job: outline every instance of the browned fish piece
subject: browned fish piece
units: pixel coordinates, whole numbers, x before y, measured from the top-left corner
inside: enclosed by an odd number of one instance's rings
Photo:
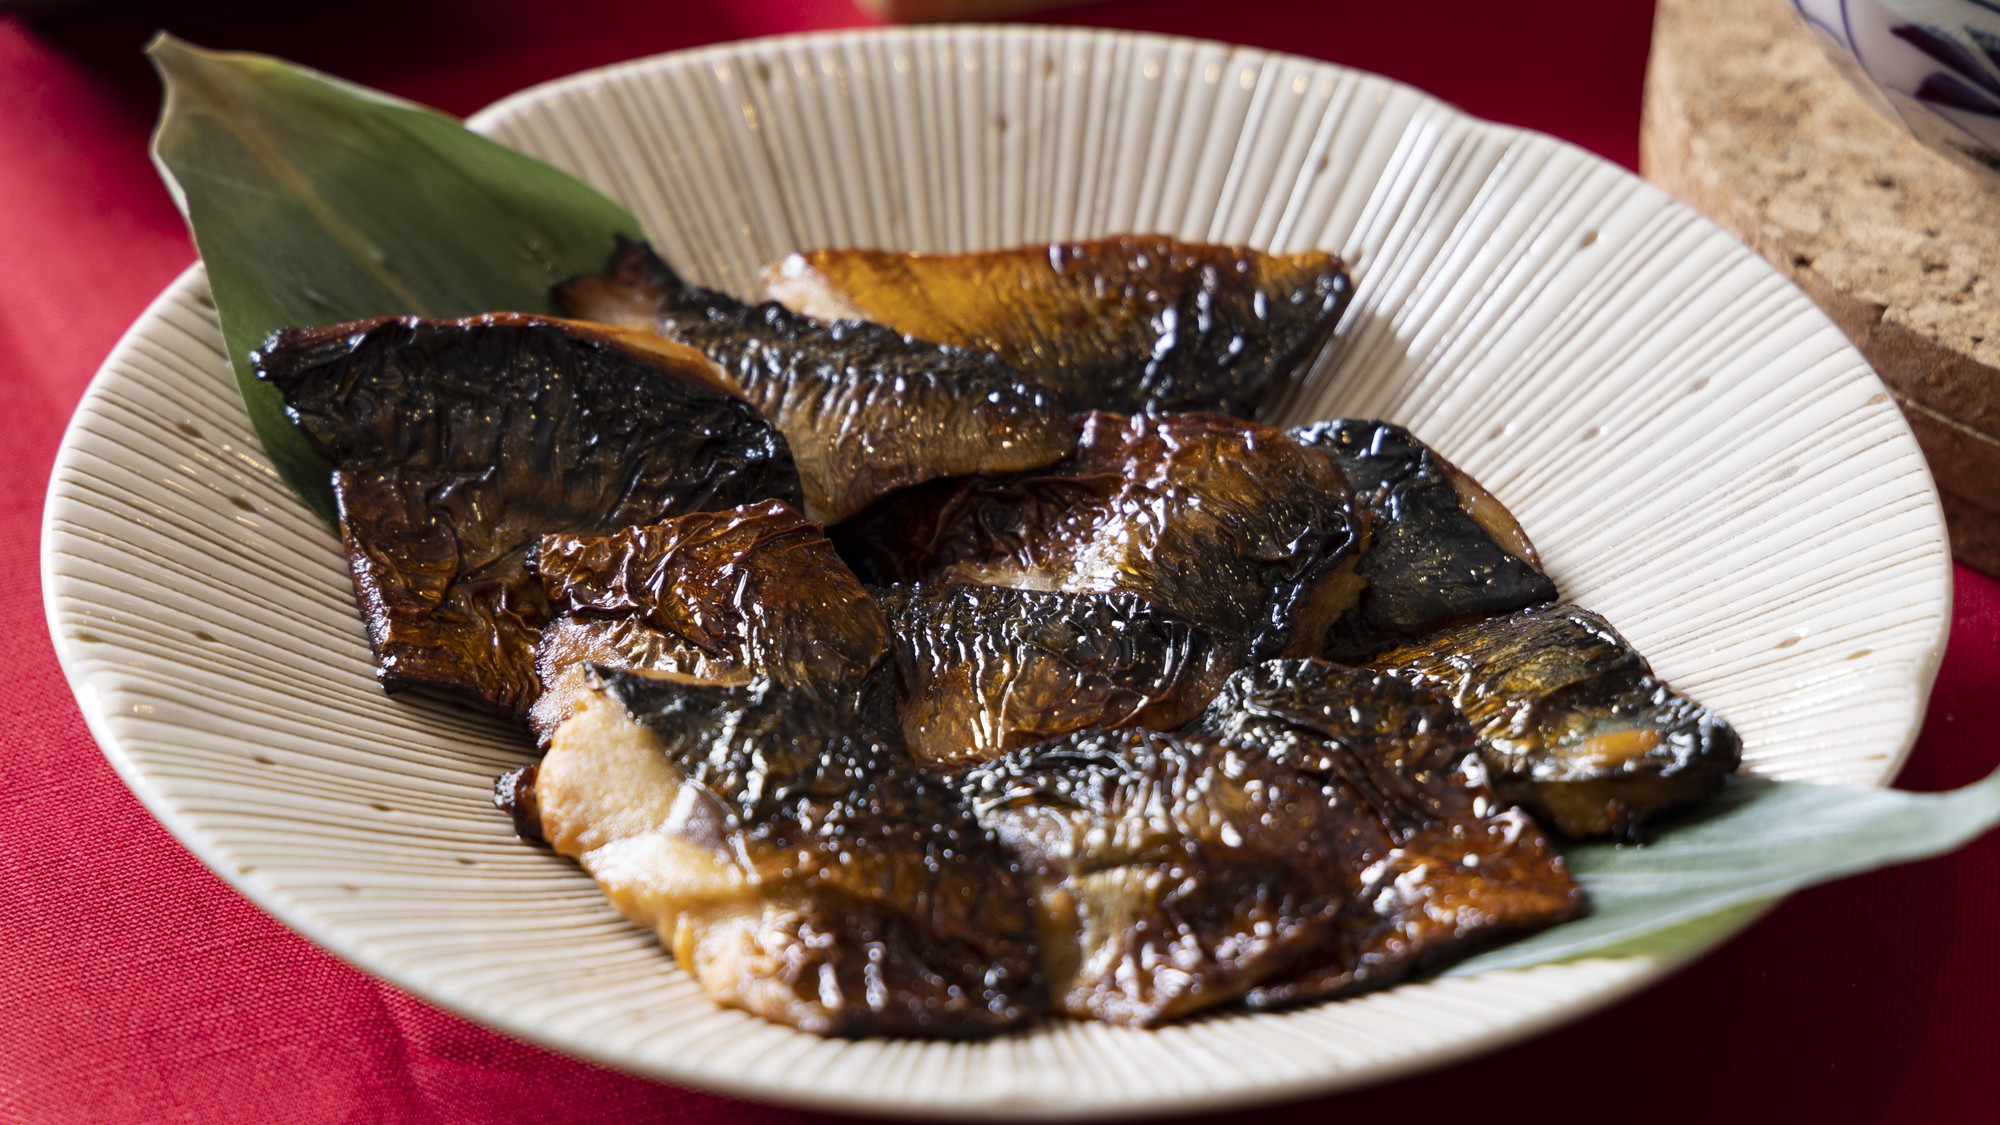
[[[771,303],[753,306],[685,281],[645,245],[620,242],[603,275],[574,278],[555,289],[556,304],[570,315],[661,335],[699,349],[722,367],[724,377],[786,434],[804,480],[808,515],[836,523],[893,490],[928,480],[975,472],[1007,472],[1047,465],[1069,450],[1068,409],[1060,397],[990,354],[908,339],[877,324],[855,321],[822,323]]]
[[[520,838],[538,844],[546,845],[547,841],[541,829],[539,806],[534,787],[538,771],[538,765],[530,764],[503,773],[495,782],[493,800],[495,806],[508,814],[516,833]]]
[[[1086,728],[1177,727],[1197,714],[1243,660],[1234,647],[1130,594],[1073,593],[948,583],[891,587],[877,593],[890,622],[901,727],[910,752],[920,763],[948,770],[995,758],[1005,752]]]
[[[1240,997],[1267,1006],[1379,986],[1482,944],[1568,917],[1578,890],[1547,841],[1523,813],[1501,807],[1484,784],[1469,729],[1441,700],[1394,678],[1314,660],[1283,660],[1238,672],[1198,720],[1178,732],[1081,732],[974,767],[960,781],[975,813],[1016,855],[1040,909],[1040,943],[1056,1007],[1067,1015],[1148,1026]]]
[[[1243,998],[1251,1008],[1266,1009],[1357,994],[1393,985],[1413,975],[1440,968],[1496,944],[1567,920],[1576,914],[1583,898],[1552,844],[1525,811],[1503,805],[1492,815],[1469,822],[1455,821],[1413,831],[1365,876],[1325,943],[1288,971],[1248,991]],[[1452,777],[1463,790],[1490,793],[1478,762],[1468,759]]]
[[[1077,593],[1129,593],[1241,647],[1246,660],[1318,653],[1330,624],[1352,606],[1359,584],[1352,574],[1359,529],[1345,478],[1333,459],[1269,427],[1216,414],[1132,415],[1093,414],[1079,417],[1077,448],[1071,456],[1044,471],[934,483],[894,497],[835,531],[836,542],[864,579],[882,583],[945,580]]]
[[[719,1003],[821,1035],[896,1034],[965,1037],[991,1034],[1034,1017],[1046,1004],[1027,892],[994,841],[973,822],[954,791],[920,773],[901,750],[813,695],[760,676],[737,686],[606,671],[591,682],[559,725],[532,784],[539,829],[557,852],[577,859],[622,914],[655,932],[685,970]]]
[[[790,255],[765,271],[765,294],[819,320],[867,319],[926,340],[986,350],[1059,391],[1076,407],[1126,413],[1209,410],[1250,418],[1281,385],[1308,366],[1327,342],[1353,291],[1343,262],[1326,252],[1273,255],[1235,246],[1181,242],[1158,235],[1124,235],[1104,239],[958,254],[914,254],[865,249],[825,249]]]
[[[1265,755],[1241,754],[1217,739],[1192,734],[1131,730],[1081,732],[974,767],[960,781],[975,814],[1014,856],[1038,907],[1040,948],[1053,1006],[1064,1015],[1130,1026],[1154,1026],[1237,998],[1247,989],[1299,960],[1327,939],[1345,897],[1345,875],[1335,861],[1338,825],[1308,780]]]
[[[548,688],[534,714],[550,749],[533,771],[503,777],[495,796],[523,832],[580,861],[624,914],[653,929],[716,1001],[821,1034],[982,1035],[1027,1018],[1043,1005],[1027,898],[994,844],[968,817],[954,792],[920,775],[896,734],[884,615],[814,524],[780,501],[694,514],[605,536],[549,536],[537,543],[533,565],[560,614],[543,634],[539,666]]]
[[[538,693],[531,648],[549,613],[540,586],[523,567],[528,545],[545,532],[600,532],[685,512],[767,498],[800,499],[798,477],[782,437],[722,381],[700,353],[647,336],[520,314],[494,314],[462,320],[382,319],[277,332],[254,357],[259,376],[278,387],[315,450],[335,465],[334,489],[359,601],[385,689],[432,688],[478,702],[520,720]]]
[[[1571,605],[1552,605],[1449,629],[1377,654],[1370,665],[1427,686],[1452,699],[1472,723],[1501,798],[1527,806],[1542,821],[1568,837],[1632,836],[1648,818],[1713,796],[1740,762],[1741,740],[1725,719],[1657,679],[1646,661],[1601,616]]]
[[[676,671],[699,681],[719,684],[748,682],[749,672],[741,664],[740,652],[708,653],[689,645],[674,634],[654,627],[638,616],[606,616],[555,610],[533,648],[534,670],[542,687],[526,718],[539,746],[545,747],[558,724],[567,717],[587,684],[588,668],[593,664],[617,670]]]
[[[1330,862],[1345,877],[1346,897],[1336,923],[1309,956],[1244,994],[1251,1006],[1268,1007],[1374,989],[1513,936],[1568,919],[1579,905],[1580,892],[1555,849],[1528,815],[1499,801],[1488,784],[1469,727],[1441,698],[1383,674],[1313,661],[1271,661],[1238,674],[1191,729],[1247,755],[1263,754],[1296,770],[1318,790],[1337,825]]]
[[[1479,485],[1401,427],[1377,420],[1341,419],[1289,431],[1297,441],[1329,454],[1340,466],[1355,491],[1356,503],[1369,514],[1369,532],[1357,559],[1357,576],[1365,584],[1354,607],[1332,627],[1322,655],[1335,660],[1357,660],[1385,647],[1459,623],[1504,614],[1557,599],[1556,584],[1539,570],[1533,548],[1510,513]]]
[[[676,673],[715,683],[741,683],[760,674],[840,707],[887,706],[887,682],[868,683],[879,668],[886,677],[887,624],[880,608],[842,562],[820,528],[783,501],[771,500],[716,512],[699,512],[598,536],[556,535],[539,540],[529,560],[557,614],[536,646],[536,668],[545,689],[531,715],[531,724],[544,740],[567,713],[583,683],[585,665]]]

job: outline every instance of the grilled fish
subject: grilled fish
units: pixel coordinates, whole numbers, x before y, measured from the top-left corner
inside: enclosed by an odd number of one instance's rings
[[[1016,855],[1039,906],[1044,965],[1058,1010],[1077,1017],[1148,1026],[1240,997],[1267,1006],[1379,985],[1477,944],[1569,916],[1578,891],[1558,858],[1525,814],[1499,807],[1481,779],[1470,732],[1441,700],[1392,678],[1311,660],[1285,660],[1239,671],[1198,719],[1180,731],[1084,731],[971,769],[960,781],[976,815]]]
[[[947,770],[994,758],[1005,752],[1087,728],[1178,727],[1198,713],[1243,660],[1232,646],[1128,593],[1073,593],[954,583],[891,587],[877,593],[890,622],[901,727],[911,754],[920,762]]]
[[[994,831],[1016,860],[1037,904],[1040,946],[1054,1008],[1067,1016],[1132,1026],[1152,1026],[1226,1002],[1301,958],[1325,940],[1345,899],[1343,874],[1333,861],[1336,828],[1313,786],[1283,765],[1204,736],[1131,729],[1080,732],[974,767],[960,782],[979,823]]]
[[[1209,410],[1250,418],[1284,381],[1305,369],[1327,342],[1353,291],[1341,260],[1321,251],[1276,256],[1240,247],[1181,242],[1160,236],[1130,236],[942,256],[849,248],[793,254],[766,269],[765,294],[815,319],[867,319],[922,339],[994,352],[1017,369],[1059,390],[1077,408],[1128,413]]]
[[[1264,754],[1309,778],[1334,820],[1332,862],[1347,882],[1343,908],[1327,935],[1307,957],[1248,991],[1244,998],[1252,1007],[1272,1007],[1381,987],[1484,946],[1571,917],[1580,902],[1579,889],[1548,839],[1526,814],[1495,799],[1466,722],[1436,695],[1378,673],[1311,660],[1268,662],[1238,674],[1191,729],[1219,740],[1240,754]]]
[[[1504,614],[1557,599],[1556,584],[1538,569],[1538,558],[1518,523],[1492,496],[1401,427],[1375,420],[1335,420],[1289,431],[1297,442],[1328,453],[1338,463],[1355,491],[1357,505],[1369,513],[1369,535],[1357,561],[1357,574],[1365,584],[1354,607],[1331,629],[1323,655],[1336,660],[1356,660],[1395,642],[1415,638],[1453,624]]]
[[[771,500],[716,512],[694,513],[601,536],[551,535],[537,542],[529,559],[556,614],[536,647],[536,670],[545,690],[531,712],[531,725],[544,740],[570,709],[590,663],[618,669],[682,673],[711,683],[741,683],[760,674],[839,707],[888,707],[887,624],[882,611],[835,553],[820,528],[783,501]]]
[[[537,544],[532,563],[559,615],[544,634],[538,662],[548,688],[534,713],[550,749],[540,764],[501,778],[496,797],[514,816],[518,831],[580,861],[622,913],[653,929],[716,1001],[821,1034],[983,1035],[1032,1016],[1043,1003],[1027,899],[992,841],[968,819],[954,792],[922,777],[902,748],[895,723],[884,614],[835,555],[819,528],[782,502],[772,501],[594,536],[547,536]]]
[[[568,315],[654,333],[699,349],[720,365],[726,379],[786,434],[805,482],[807,514],[826,522],[838,522],[890,491],[936,478],[976,472],[1008,472],[1048,465],[1069,450],[1068,408],[1059,396],[989,354],[914,340],[876,324],[859,321],[820,322],[770,302],[754,306],[684,281],[647,246],[621,241],[602,276],[581,276],[556,287],[555,301]]]
[[[1318,653],[1330,624],[1352,606],[1359,585],[1352,572],[1359,529],[1345,478],[1332,458],[1259,424],[1212,414],[1080,416],[1076,452],[1051,468],[1011,476],[970,478],[927,485],[893,498],[834,531],[836,543],[863,578],[877,583],[942,580],[1078,593],[1125,592],[1242,647],[1245,660]]]
[[[902,751],[812,695],[763,676],[732,686],[605,670],[557,727],[533,783],[541,833],[556,851],[579,861],[623,915],[653,930],[713,1000],[821,1035],[902,1034],[965,1037],[991,1034],[1031,1018],[1046,1005],[1032,914],[1024,886],[994,841],[975,824],[954,792],[916,770]]]
[[[1712,796],[1740,763],[1741,739],[1723,718],[1655,678],[1648,663],[1601,616],[1571,605],[1552,605],[1454,628],[1376,654],[1370,665],[1434,689],[1449,698],[1471,720],[1500,797],[1526,806],[1544,823],[1571,837],[1630,836],[1650,817]]]
[[[527,547],[549,532],[601,532],[686,512],[772,497],[801,502],[799,479],[784,440],[697,352],[643,335],[515,313],[456,320],[384,319],[277,332],[254,357],[257,374],[283,392],[290,413],[317,451],[336,466],[333,485],[359,602],[385,689],[421,687],[450,692],[521,720],[538,692],[531,649],[549,611],[540,587],[523,567]]]

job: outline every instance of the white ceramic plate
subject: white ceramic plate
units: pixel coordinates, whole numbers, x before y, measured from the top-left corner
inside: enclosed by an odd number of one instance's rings
[[[1316,62],[1201,42],[1098,32],[986,29],[870,32],[744,43],[617,66],[528,91],[479,114],[476,126],[600,185],[635,209],[667,256],[698,280],[747,293],[760,263],[793,248],[849,244],[945,251],[1139,230],[1285,250],[1325,246],[1357,262],[1359,295],[1337,352],[1291,398],[1294,418],[1379,414],[1408,424],[1491,487],[1522,518],[1568,597],[1601,610],[1672,680],[1732,718],[1758,773],[1873,785],[1892,777],[1916,731],[1949,619],[1949,560],[1935,491],[1910,433],[1861,358],[1803,296],[1733,240],[1622,170],[1550,138],[1483,123],[1397,83]],[[469,713],[378,692],[339,545],[280,484],[246,425],[198,269],[189,271],[147,310],[105,364],[68,432],[50,488],[44,544],[45,591],[55,644],[93,732],[140,799],[209,865],[270,913],[365,970],[481,1022],[558,1049],[644,1074],[746,1096],[851,1110],[977,1116],[1186,1111],[1354,1086],[1460,1058],[1575,1017],[1656,979],[1673,967],[1632,958],[1429,982],[1285,1014],[1223,1014],[1147,1034],[1057,1021],[989,1043],[827,1042],[713,1007],[643,933],[621,921],[573,865],[517,841],[487,799],[493,775],[526,759],[520,739]]]

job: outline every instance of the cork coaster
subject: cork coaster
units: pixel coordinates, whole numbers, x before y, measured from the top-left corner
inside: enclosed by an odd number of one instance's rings
[[[1641,129],[1642,173],[1746,242],[1799,284],[1849,336],[1887,383],[1923,445],[1944,501],[1956,558],[1987,573],[2000,574],[2000,280],[2000,178],[1968,170],[1924,147],[1847,83],[1785,0],[1659,0]]]

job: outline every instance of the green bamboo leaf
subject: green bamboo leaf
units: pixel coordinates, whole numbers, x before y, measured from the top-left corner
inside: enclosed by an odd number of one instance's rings
[[[1701,814],[1662,830],[1657,840],[1643,846],[1596,843],[1568,847],[1565,853],[1592,906],[1588,916],[1461,962],[1446,973],[1453,976],[1583,958],[1641,953],[1669,957],[1701,947],[1780,896],[1841,877],[1951,852],[2000,824],[2000,771],[1964,788],[1936,794],[1738,778]]]
[[[625,209],[563,172],[476,135],[444,114],[268,57],[206,51],[161,34],[147,50],[166,87],[166,103],[153,140],[153,157],[189,224],[208,275],[227,349],[253,425],[282,478],[323,518],[334,519],[328,466],[311,451],[284,411],[280,395],[251,374],[248,355],[275,329],[382,315],[462,316],[491,311],[549,311],[548,289],[555,281],[600,267],[617,234],[640,238],[641,227]]]

